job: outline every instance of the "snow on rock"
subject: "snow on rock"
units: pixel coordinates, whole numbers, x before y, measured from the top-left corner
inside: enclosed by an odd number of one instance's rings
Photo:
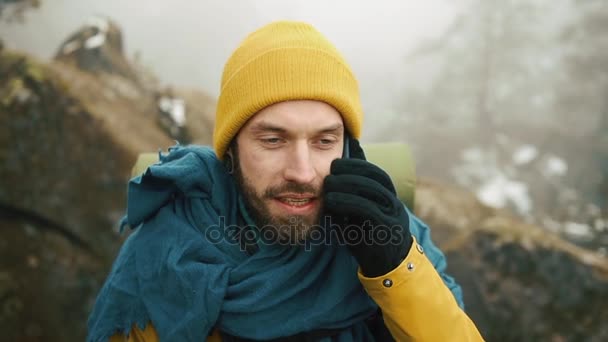
[[[567,163],[562,159],[558,157],[554,156],[550,156],[546,162],[546,166],[544,170],[544,173],[549,176],[562,176],[566,174],[568,169]]]
[[[574,222],[565,222],[563,226],[563,232],[575,238],[586,239],[593,238],[594,235],[590,226],[585,224]]]
[[[524,165],[529,163],[535,159],[539,155],[537,148],[532,145],[523,145],[514,152],[512,158],[513,162],[517,165]]]
[[[62,51],[62,53],[67,55],[77,50],[81,47],[81,43],[77,40],[72,40],[64,45]]]
[[[185,104],[184,100],[177,98],[172,98],[164,96],[159,99],[159,106],[162,111],[169,114],[173,121],[180,127],[184,126],[186,122],[186,113]]]
[[[101,46],[105,43],[106,39],[106,34],[108,31],[110,25],[107,19],[99,17],[93,17],[88,20],[87,24],[98,29],[98,33],[91,37],[86,40],[84,46],[88,49],[92,49],[97,48]]]
[[[476,193],[478,198],[486,205],[498,208],[502,208],[510,204],[514,206],[520,214],[528,214],[532,208],[532,201],[528,193],[528,188],[526,184],[522,182],[511,180],[506,177],[502,174],[497,174],[494,178],[490,179],[484,184],[479,189]]]
[[[86,40],[84,45],[86,49],[92,49],[100,47],[105,43],[106,37],[105,33],[100,32]]]

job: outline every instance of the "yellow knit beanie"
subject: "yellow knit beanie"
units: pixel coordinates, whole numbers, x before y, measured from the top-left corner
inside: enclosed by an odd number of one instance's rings
[[[281,21],[269,24],[250,34],[233,53],[225,65],[222,77],[220,94],[217,106],[213,142],[216,155],[222,160],[232,140],[241,128],[251,117],[262,109],[274,103],[291,100],[316,100],[328,103],[341,113],[347,130],[355,139],[360,137],[363,118],[357,81],[349,66],[335,47],[319,32],[309,24],[299,22]]]

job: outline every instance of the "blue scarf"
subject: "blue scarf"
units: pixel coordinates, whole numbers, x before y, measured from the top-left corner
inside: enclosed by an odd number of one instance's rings
[[[357,263],[345,247],[336,245],[312,246],[308,249],[260,243],[258,252],[249,256],[235,240],[226,234],[228,225],[236,225],[244,220],[252,225],[233,180],[210,148],[195,146],[178,146],[170,149],[168,155],[161,155],[160,162],[148,168],[144,174],[131,180],[128,187],[127,215],[122,222],[136,228],[124,243],[107,279],[99,294],[88,322],[89,334],[87,340],[92,342],[105,341],[117,331],[127,335],[134,323],[143,329],[149,322],[153,323],[161,341],[205,341],[208,332],[216,328],[231,335],[256,340],[272,339],[318,329],[339,329],[338,341],[374,341],[364,322],[378,308],[365,292],[356,275]]]

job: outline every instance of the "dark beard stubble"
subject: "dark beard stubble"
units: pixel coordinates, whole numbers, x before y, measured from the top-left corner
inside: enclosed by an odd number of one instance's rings
[[[258,195],[251,183],[243,174],[240,165],[236,144],[232,145],[234,169],[233,175],[239,190],[243,196],[246,208],[261,233],[266,237],[270,237],[270,242],[283,244],[298,245],[304,245],[307,239],[313,231],[320,228],[319,224],[320,212],[312,221],[301,215],[291,215],[287,217],[278,217],[271,214],[265,200],[271,199],[282,193],[288,192],[293,193],[313,193],[318,199],[320,194],[320,189],[315,189],[314,185],[287,182],[275,187],[267,188],[262,196]],[[266,232],[267,228],[271,231]]]

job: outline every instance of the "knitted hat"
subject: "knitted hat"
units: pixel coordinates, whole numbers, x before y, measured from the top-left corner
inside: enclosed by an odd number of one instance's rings
[[[251,117],[262,109],[275,103],[291,100],[316,100],[325,102],[333,106],[341,114],[347,130],[355,138],[360,138],[363,115],[361,107],[357,80],[347,63],[335,47],[319,32],[309,24],[299,22],[282,21],[269,24],[250,34],[233,53],[225,65],[222,77],[220,94],[217,106],[213,142],[215,151],[219,159],[223,159],[226,150],[240,129]]]

